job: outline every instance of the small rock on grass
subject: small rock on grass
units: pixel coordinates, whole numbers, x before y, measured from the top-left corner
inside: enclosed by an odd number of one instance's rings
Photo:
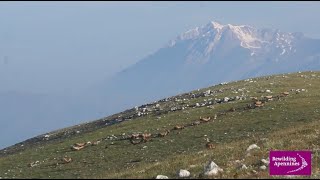
[[[212,161],[210,161],[205,168],[204,173],[205,176],[214,176],[219,174],[219,172],[223,172],[223,168],[222,170],[217,164]]]
[[[266,170],[268,168],[264,165],[262,165],[261,167],[260,165],[260,170]]]
[[[169,179],[168,176],[162,175],[158,175],[157,174],[156,179]]]
[[[254,149],[260,149],[260,147],[255,144],[250,145],[247,149],[247,153],[248,152]]]
[[[191,176],[190,175],[190,172],[186,170],[180,169],[178,173],[178,177],[182,178],[187,177]]]

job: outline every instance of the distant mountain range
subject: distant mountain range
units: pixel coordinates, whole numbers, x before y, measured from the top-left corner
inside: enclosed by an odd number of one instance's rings
[[[132,66],[119,73],[101,85],[94,94],[99,95],[95,98],[95,102],[101,100],[98,106],[103,107],[107,110],[113,109],[118,111],[126,107],[128,108],[135,104],[151,101],[161,98],[227,81],[239,80],[245,78],[273,74],[312,70],[320,70],[320,40],[306,37],[301,33],[290,33],[272,29],[259,29],[245,25],[234,25],[228,24],[226,25],[213,21],[201,27],[197,27],[181,34],[153,54],[143,59]]]
[[[320,70],[320,40],[306,37],[301,33],[289,33],[271,29],[259,29],[244,25],[225,25],[213,21],[201,27],[197,27],[181,34],[159,50],[103,82],[99,86],[93,87],[81,96],[74,98],[41,97],[37,102],[29,101],[28,97],[0,95],[5,98],[0,105],[1,118],[11,122],[29,122],[27,128],[32,124],[32,129],[26,134],[22,131],[17,134],[14,127],[7,124],[2,132],[14,139],[19,136],[29,138],[29,134],[33,134],[42,131],[47,131],[67,126],[72,122],[79,123],[83,121],[106,116],[138,105],[181,93],[227,81],[231,81],[271,74],[313,70]],[[34,94],[30,98],[34,100]]]

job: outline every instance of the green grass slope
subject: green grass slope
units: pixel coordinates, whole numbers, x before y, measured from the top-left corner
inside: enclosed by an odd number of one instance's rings
[[[319,178],[320,126],[320,72],[303,72],[262,77],[223,84],[187,93],[135,108],[102,119],[49,133],[49,137],[39,136],[0,151],[0,178],[154,178],[159,174],[168,176],[170,178],[178,178],[177,171],[183,168],[191,172],[190,178],[282,178],[269,176],[268,168],[264,170],[260,169],[262,159],[267,159],[271,150],[312,150],[312,176],[307,178]],[[212,160],[224,171],[213,177],[203,176],[204,166]],[[130,143],[129,136],[134,133],[151,133],[153,137],[148,141],[135,144]],[[101,141],[96,145],[88,145],[78,151],[73,151],[70,147],[76,143],[89,142]],[[201,117],[211,117],[210,122],[203,122],[197,125],[191,125]],[[247,154],[246,149],[252,144],[257,144],[260,148]],[[263,102],[264,106],[255,108],[253,97]],[[169,134],[163,137],[157,135],[166,130],[170,130]],[[210,149],[206,147],[208,138],[215,148]],[[186,128],[179,130],[173,130],[177,124]],[[71,162],[64,162],[63,157],[71,158]],[[273,100],[267,101],[265,96],[273,96]],[[238,168],[245,164],[246,169]],[[287,96],[281,93],[290,92]],[[144,116],[141,114],[146,107]],[[206,94],[208,90],[212,91]]]

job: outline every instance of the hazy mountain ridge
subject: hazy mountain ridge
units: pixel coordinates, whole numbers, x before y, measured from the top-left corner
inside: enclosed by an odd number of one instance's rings
[[[212,21],[205,25],[189,30],[183,33],[153,54],[143,59],[124,71],[119,73],[112,79],[104,83],[101,88],[96,94],[102,94],[102,98],[96,98],[105,101],[107,100],[119,103],[119,105],[129,107],[135,104],[144,103],[160,98],[223,82],[265,75],[302,71],[315,70],[320,70],[320,40],[313,39],[305,37],[302,33],[292,33],[271,29],[258,29],[250,26],[242,25],[223,25],[217,22]],[[115,99],[114,94],[120,95]],[[125,103],[121,103],[124,99]]]

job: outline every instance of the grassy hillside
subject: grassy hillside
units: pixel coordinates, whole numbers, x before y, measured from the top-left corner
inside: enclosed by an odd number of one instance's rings
[[[60,130],[36,137],[0,151],[0,178],[154,178],[159,174],[168,176],[170,178],[177,178],[177,170],[184,169],[190,171],[192,178],[280,178],[278,177],[270,177],[268,169],[261,170],[261,159],[267,159],[269,155],[269,150],[312,150],[313,154],[312,161],[312,176],[303,178],[320,178],[319,168],[320,138],[320,72],[301,72],[303,73],[285,74],[256,78],[223,84],[164,99],[160,101],[140,106],[112,116],[95,121]],[[205,165],[211,160],[224,170],[217,177],[207,177],[202,175]],[[130,143],[129,136],[135,133],[152,133],[150,141],[135,144]],[[76,143],[84,143],[89,141],[93,142],[100,141],[98,145],[88,145],[78,151],[73,151],[70,147]],[[261,148],[251,152],[249,157],[246,150],[251,144],[256,144]],[[192,125],[201,117],[211,117],[210,122],[202,122],[197,125]],[[170,130],[170,134],[159,138],[158,133]],[[206,148],[208,138],[215,148],[210,149]],[[186,128],[179,130],[173,130],[177,124]],[[64,162],[63,157],[72,158],[71,162]],[[255,107],[256,101],[262,102],[263,106]],[[272,100],[266,100],[266,96],[272,96]],[[244,164],[248,169],[238,168]],[[144,107],[147,114],[141,115]],[[283,92],[290,92],[284,96]],[[253,100],[255,96],[258,100]]]

